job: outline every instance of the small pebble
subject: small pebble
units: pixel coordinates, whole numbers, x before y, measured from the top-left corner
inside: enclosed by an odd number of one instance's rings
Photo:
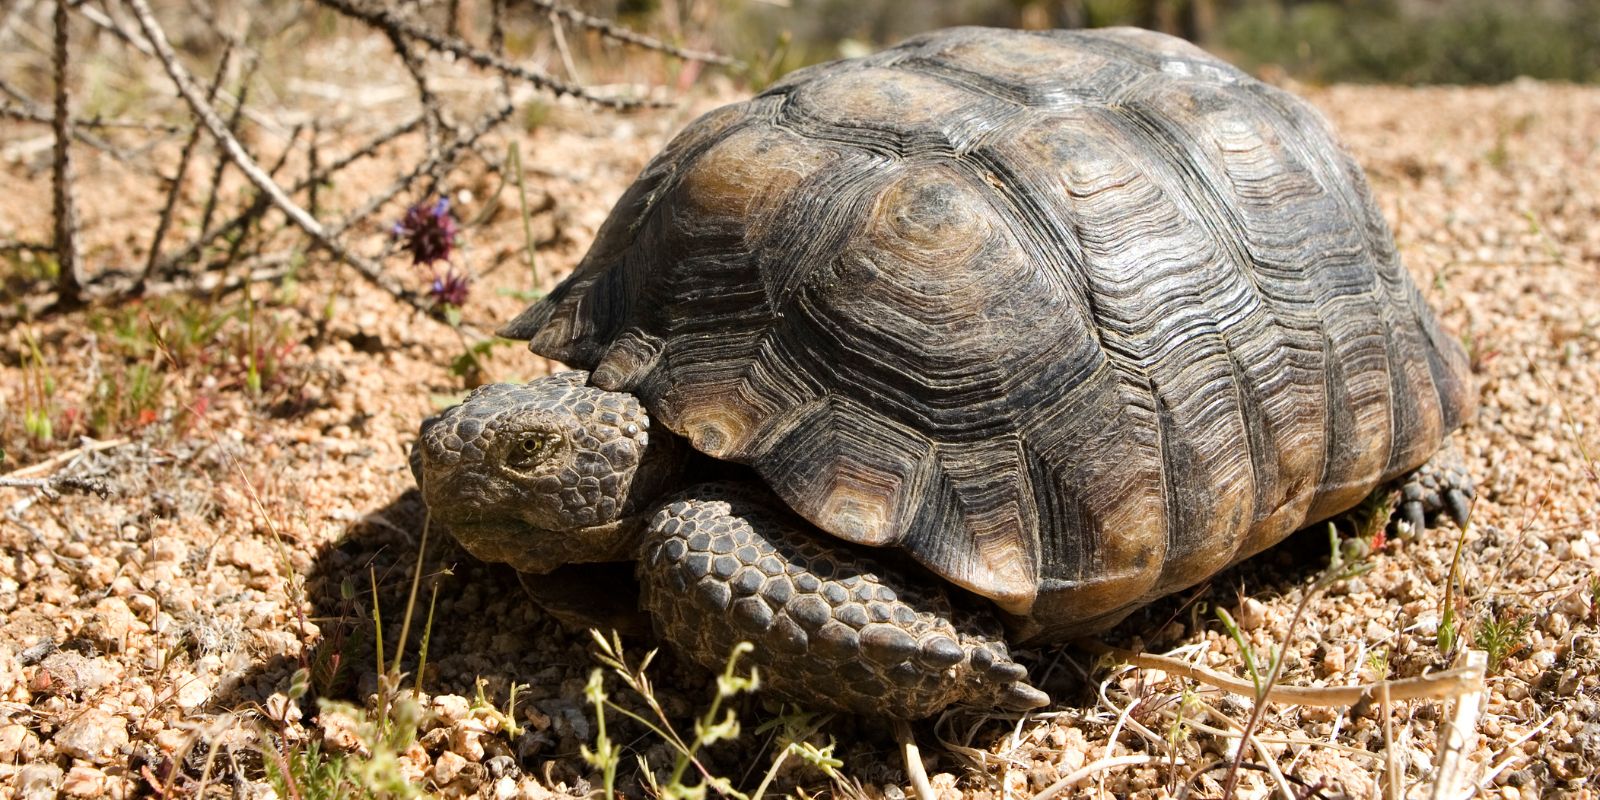
[[[91,707],[68,721],[57,731],[52,740],[58,750],[64,754],[96,764],[107,764],[129,746],[129,737],[127,731],[127,721],[97,708]]]

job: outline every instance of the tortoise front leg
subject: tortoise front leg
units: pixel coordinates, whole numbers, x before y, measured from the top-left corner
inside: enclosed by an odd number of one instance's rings
[[[1049,704],[1048,696],[1026,683],[1026,670],[1010,658],[999,622],[985,612],[957,608],[936,579],[897,568],[810,528],[760,491],[735,484],[704,484],[690,489],[657,513],[650,523],[638,572],[645,605],[660,636],[696,661],[714,670],[721,667],[736,642],[751,641],[763,684],[806,705],[912,720],[931,715],[952,704],[973,704],[1022,710]]]

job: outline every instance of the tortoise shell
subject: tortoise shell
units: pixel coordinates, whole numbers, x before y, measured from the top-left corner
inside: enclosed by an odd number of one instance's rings
[[[995,601],[1030,638],[1097,626],[1156,596],[1188,586],[1314,522],[1354,507],[1378,485],[1422,464],[1473,410],[1462,349],[1440,329],[1402,264],[1361,172],[1314,109],[1177,39],[1136,29],[1029,32],[964,27],[921,36],[875,55],[801,69],[753,99],[708,112],[677,136],[624,194],[576,271],[502,330],[542,355],[590,370],[594,386],[636,394],[660,422],[710,456],[751,465],[792,509],[841,540],[902,550],[947,581]]]

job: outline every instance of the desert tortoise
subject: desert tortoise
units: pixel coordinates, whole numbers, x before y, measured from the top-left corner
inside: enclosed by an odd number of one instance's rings
[[[413,459],[427,506],[472,553],[537,576],[524,582],[570,616],[573,594],[625,597],[633,577],[565,565],[612,562],[635,568],[645,607],[661,636],[701,663],[719,665],[737,640],[753,641],[768,686],[814,705],[917,718],[957,702],[1025,709],[1048,702],[1008,654],[1007,643],[1052,642],[1109,627],[1151,599],[1187,587],[1409,475],[1402,516],[1414,524],[1442,509],[1462,515],[1471,491],[1459,469],[1416,472],[1474,409],[1465,360],[1409,279],[1361,172],[1310,106],[1174,38],[1132,29],[1034,32],[964,28],[923,35],[875,55],[801,69],[753,99],[706,113],[670,142],[623,195],[575,272],[501,330],[544,356],[581,368],[522,385],[490,385],[425,423]]]

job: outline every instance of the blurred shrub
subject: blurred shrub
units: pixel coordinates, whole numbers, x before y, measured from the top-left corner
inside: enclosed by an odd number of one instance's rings
[[[1600,81],[1600,0],[936,0],[642,0],[586,0],[582,5],[632,18],[644,28],[659,26],[663,10],[699,20],[676,20],[672,28],[709,31],[720,47],[759,64],[774,60],[777,73],[815,62],[857,54],[932,28],[968,24],[1020,27],[1089,27],[1137,25],[1191,38],[1249,69],[1274,64],[1305,80],[1416,83],[1498,83],[1520,76],[1573,81]]]
[[[1378,1],[1281,3],[1248,0],[1221,14],[1216,46],[1247,67],[1276,64],[1303,78],[1330,81],[1374,81],[1408,83],[1498,83],[1520,76],[1579,81],[1600,79],[1600,3],[1591,1],[1506,3],[1501,0],[1454,0],[1434,3]]]

